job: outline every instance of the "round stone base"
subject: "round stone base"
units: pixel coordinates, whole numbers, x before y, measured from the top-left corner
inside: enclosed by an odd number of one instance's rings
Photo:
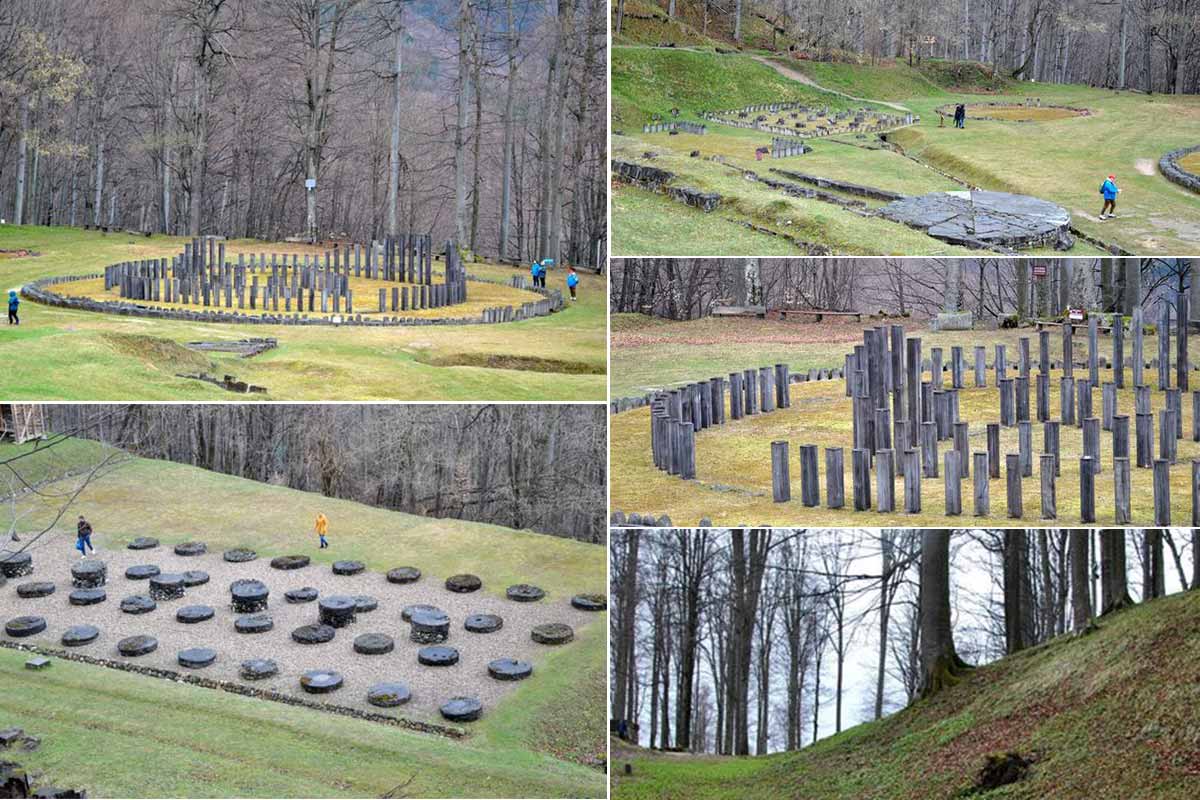
[[[133,580],[147,580],[152,577],[159,575],[161,571],[157,565],[150,565],[138,565],[132,566],[126,569],[125,574],[126,579]]]
[[[263,611],[268,607],[269,588],[260,581],[248,579],[240,579],[231,583],[230,588],[232,607],[235,612],[245,614]]]
[[[418,652],[418,661],[421,665],[440,667],[451,666],[457,663],[459,659],[459,653],[456,648],[444,646],[431,646],[422,648]]]
[[[372,596],[364,595],[357,595],[353,597],[355,604],[355,610],[357,614],[368,613],[378,608],[378,600]]]
[[[507,588],[506,595],[510,600],[518,602],[535,602],[542,599],[545,595],[544,591],[538,587],[527,584],[518,584]]]
[[[71,564],[72,583],[74,587],[83,589],[96,588],[105,584],[107,575],[105,562],[94,560],[85,560]]]
[[[279,670],[277,663],[273,660],[269,659],[250,659],[242,662],[239,669],[239,673],[242,678],[246,680],[260,680],[275,676]]]
[[[394,640],[390,636],[380,633],[367,633],[357,636],[353,643],[353,648],[356,653],[367,655],[381,655],[394,651]]]
[[[202,542],[188,542],[179,544],[174,547],[174,551],[177,556],[186,557],[191,557],[203,555],[207,552],[207,546]]]
[[[597,612],[606,610],[607,606],[606,598],[602,595],[598,594],[580,594],[574,596],[571,601],[571,605],[575,608],[579,610],[591,612]]]
[[[310,587],[303,587],[286,591],[284,596],[287,603],[292,604],[299,604],[311,602],[317,599],[319,594],[317,589]]]
[[[412,614],[409,621],[411,625],[410,634],[410,640],[417,643],[426,644],[435,644],[444,642],[448,639],[450,621],[447,615],[439,611],[418,610]]]
[[[22,598],[39,598],[51,595],[55,592],[56,588],[55,584],[51,582],[29,582],[18,585],[16,588],[17,595]]]
[[[120,610],[125,613],[135,615],[147,613],[154,611],[157,606],[156,602],[152,598],[147,595],[133,595],[122,600],[120,604]]]
[[[306,625],[295,629],[291,634],[291,638],[299,644],[310,645],[326,643],[333,640],[336,634],[336,630],[332,627],[327,625]]]
[[[209,648],[198,647],[196,648],[191,648],[181,651],[177,655],[177,660],[180,666],[191,669],[197,669],[206,667],[214,663],[217,657],[216,651]]]
[[[407,566],[403,566],[389,570],[386,574],[386,578],[389,582],[397,584],[404,584],[416,582],[421,578],[421,571],[415,567]]]
[[[135,538],[128,544],[127,548],[131,550],[146,550],[155,548],[159,546],[159,539],[152,537],[139,536]]]
[[[145,655],[155,651],[158,646],[158,642],[155,637],[147,635],[139,635],[125,638],[120,640],[117,645],[118,652],[123,656],[128,657],[137,657]]]
[[[105,589],[78,589],[70,593],[68,597],[70,605],[81,606],[94,605],[105,601],[107,597]]]
[[[151,578],[149,582],[149,593],[152,598],[158,601],[164,601],[178,599],[184,597],[184,580],[182,574],[164,573]]]
[[[278,570],[291,570],[300,569],[306,567],[310,564],[310,557],[305,555],[289,555],[273,558],[270,563],[271,567]]]
[[[533,627],[530,637],[537,643],[549,645],[558,645],[565,644],[573,640],[573,629],[568,625],[561,623],[547,623]]]
[[[447,578],[445,582],[445,588],[450,591],[458,593],[468,593],[476,591],[481,588],[482,584],[481,580],[478,576],[470,574],[459,574]]]
[[[223,554],[223,558],[226,562],[235,563],[243,563],[255,560],[259,557],[256,552],[250,549],[244,548],[236,548],[227,550]]]
[[[489,614],[473,614],[468,616],[464,622],[464,627],[468,632],[477,633],[491,633],[500,630],[503,626],[503,620],[500,616]]]
[[[25,552],[21,552],[5,556],[0,559],[0,574],[7,578],[17,578],[32,574],[33,570],[31,553]]]
[[[528,662],[505,658],[490,661],[488,665],[489,675],[496,680],[507,681],[519,681],[529,677],[532,673],[532,665]]]
[[[346,576],[359,574],[365,570],[365,565],[362,561],[348,560],[334,562],[332,566],[332,570],[335,575],[344,575]]]
[[[352,597],[337,595],[322,598],[318,601],[319,613],[319,621],[323,624],[336,628],[345,627],[355,622],[357,604]]]
[[[269,614],[256,613],[240,616],[235,621],[235,632],[243,634],[255,634],[264,633],[272,630],[274,626],[273,619]]]
[[[343,678],[340,673],[330,670],[315,670],[304,673],[300,679],[301,688],[307,693],[320,694],[332,692],[340,688],[343,684]]]
[[[5,631],[8,636],[15,638],[21,638],[35,635],[46,630],[47,625],[46,621],[43,617],[35,616],[20,616],[8,621],[5,626]]]
[[[407,686],[401,683],[393,682],[384,682],[372,686],[367,692],[367,702],[374,706],[386,708],[396,707],[407,703],[411,698],[411,693]]]
[[[66,647],[73,647],[84,646],[93,642],[99,637],[100,632],[97,627],[90,625],[77,625],[69,628],[64,633],[60,642]]]
[[[215,610],[210,606],[204,605],[191,605],[179,609],[176,614],[176,620],[181,623],[188,624],[194,624],[209,620],[213,618],[215,614]]]
[[[209,583],[210,577],[208,573],[200,570],[190,570],[182,573],[185,587],[189,588]]]
[[[469,722],[478,720],[482,712],[482,705],[478,699],[460,696],[451,698],[440,707],[440,712],[445,719],[456,722]]]

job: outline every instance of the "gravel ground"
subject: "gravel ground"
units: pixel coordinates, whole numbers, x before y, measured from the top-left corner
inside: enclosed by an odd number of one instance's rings
[[[0,623],[24,615],[43,616],[48,624],[45,633],[19,640],[61,648],[61,636],[70,625],[90,624],[100,628],[101,636],[89,645],[69,649],[74,652],[248,685],[369,711],[424,721],[440,721],[439,706],[452,696],[465,695],[480,699],[485,713],[518,684],[493,680],[486,671],[489,660],[511,658],[532,662],[536,681],[542,656],[553,648],[532,642],[529,631],[540,623],[563,622],[577,629],[596,620],[597,614],[574,610],[568,597],[548,596],[536,603],[519,603],[486,592],[487,588],[502,595],[505,587],[489,587],[473,593],[457,594],[444,589],[444,576],[423,575],[415,584],[390,584],[381,573],[364,572],[354,576],[335,576],[327,564],[286,571],[272,569],[268,556],[246,563],[226,563],[219,551],[193,557],[177,557],[169,545],[149,550],[100,551],[94,556],[107,564],[106,602],[90,606],[72,606],[70,565],[79,559],[35,551],[33,575],[9,580],[0,590]],[[358,615],[356,623],[339,629],[332,642],[303,646],[290,639],[293,628],[318,622],[318,603],[288,604],[283,593],[306,585],[317,589],[321,595],[371,595],[379,601],[377,610]],[[433,604],[447,613],[451,621],[448,645],[460,650],[460,662],[448,668],[418,665],[417,651],[422,646],[409,640],[409,625],[401,620],[401,609],[408,604]],[[123,597],[149,593],[149,581],[124,578],[127,566],[154,563],[166,574],[202,569],[212,577],[208,584],[186,589],[183,599],[159,601],[155,611],[137,616],[120,612]],[[233,629],[237,615],[230,607],[229,583],[244,578],[260,580],[270,588],[269,610],[275,629],[262,634],[239,634]],[[376,708],[365,701],[370,686],[385,681],[404,682],[413,694],[410,703],[394,709]],[[331,694],[308,695],[298,685],[304,671],[333,669],[344,675],[344,686]],[[396,642],[393,652],[372,657],[354,652],[353,638],[368,632],[389,634]],[[117,651],[118,640],[143,633],[158,638],[158,651],[138,658],[123,658]],[[274,678],[251,682],[240,679],[239,664],[249,658],[272,658],[280,670]],[[216,663],[193,671],[177,665],[177,652],[194,647],[208,647],[217,651]],[[473,613],[497,614],[505,620],[502,630],[477,635],[463,630],[463,619]],[[195,604],[210,605],[216,612],[212,619],[191,625],[175,621],[177,609]],[[16,586],[29,581],[53,581],[56,592],[47,598],[19,598]],[[594,586],[580,586],[578,592],[595,591]]]

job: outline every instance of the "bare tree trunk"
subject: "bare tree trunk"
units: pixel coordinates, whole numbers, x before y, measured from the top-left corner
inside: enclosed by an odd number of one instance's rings
[[[473,39],[473,11],[469,0],[460,0],[457,112],[454,141],[455,155],[455,227],[457,244],[461,247],[466,245],[468,238],[466,213],[467,187],[465,140],[470,86],[469,79],[469,62],[471,43]]]
[[[1090,530],[1082,529],[1074,529],[1069,532],[1070,544],[1071,589],[1073,630],[1078,633],[1087,627],[1092,614],[1089,592],[1089,540],[1092,534]]]
[[[507,0],[507,14],[506,37],[508,41],[508,71],[503,128],[503,155],[501,197],[499,247],[499,259],[504,260],[509,257],[509,243],[511,228],[511,216],[514,148],[514,109],[517,78],[517,64],[518,36],[513,17],[513,0]]]
[[[20,101],[20,131],[18,143],[18,158],[13,223],[17,225],[23,224],[26,184],[27,165],[29,144],[29,123],[30,111],[28,94],[22,94]]]
[[[1004,541],[1003,551],[1004,573],[1004,611],[1006,638],[1006,653],[1012,654],[1024,649],[1028,644],[1026,636],[1027,624],[1025,617],[1026,605],[1024,600],[1027,575],[1026,549],[1024,545],[1027,533],[1023,531],[1011,531],[1000,534]]]
[[[93,225],[99,228],[102,218],[102,198],[104,181],[105,159],[105,133],[102,128],[98,134],[96,149],[95,181],[94,190]]]
[[[393,36],[394,53],[392,83],[392,99],[391,134],[389,150],[388,210],[387,230],[389,235],[394,237],[399,234],[400,153],[402,108],[401,99],[402,56],[404,32],[403,19],[403,0],[395,0],[395,14]]]
[[[1128,589],[1125,531],[1118,529],[1106,529],[1101,532],[1101,570],[1102,598],[1101,614],[1107,614],[1132,604]]]
[[[920,574],[920,624],[922,680],[922,696],[928,696],[957,683],[966,665],[959,659],[954,646],[951,615],[949,566],[950,558],[950,532],[945,530],[925,529],[922,533],[922,544]]]

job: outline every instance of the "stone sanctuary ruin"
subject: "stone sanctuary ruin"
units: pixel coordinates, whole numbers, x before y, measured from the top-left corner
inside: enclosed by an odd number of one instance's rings
[[[923,231],[933,237],[949,243],[975,248],[1004,249],[1018,249],[1050,245],[1059,250],[1068,250],[1075,244],[1070,232],[1071,212],[1053,203],[1030,196],[983,190],[963,190],[934,193],[897,199],[878,210],[879,215]]]
[[[0,618],[5,621],[0,646],[31,650],[50,658],[75,660],[277,701],[454,735],[462,733],[434,721],[467,722],[477,719],[522,679],[536,679],[537,663],[546,648],[571,642],[575,629],[606,608],[604,595],[554,596],[529,583],[488,591],[476,575],[455,575],[442,584],[423,578],[420,568],[402,565],[384,574],[369,572],[361,562],[311,563],[307,556],[282,556],[267,560],[242,547],[211,555],[200,541],[163,549],[153,537],[137,537],[124,550],[104,552],[102,557],[73,561],[65,551],[39,550],[37,564],[30,552],[0,551]]]
[[[874,109],[861,108],[853,110],[832,111],[828,106],[813,107],[797,102],[760,104],[729,110],[700,112],[701,119],[737,128],[768,132],[777,136],[816,138],[841,134],[880,133],[914,124],[919,118],[911,113],[893,114]]]
[[[1031,337],[1021,337],[1015,359],[998,343],[989,367],[986,346],[933,348],[924,356],[920,337],[906,337],[902,324],[865,329],[862,344],[846,355],[843,369],[810,372],[799,380],[843,379],[853,433],[844,448],[799,444],[797,474],[792,474],[792,442],[775,440],[761,456],[771,462],[773,501],[791,502],[796,477],[802,506],[928,514],[921,485],[935,479],[944,483],[944,514],[949,518],[972,512],[976,517],[1059,520],[1057,479],[1067,470],[1079,477],[1079,524],[1095,523],[1098,484],[1108,482],[1116,525],[1173,525],[1170,479],[1185,435],[1200,443],[1200,391],[1190,388],[1188,295],[1161,299],[1156,307],[1157,356],[1147,362],[1143,338],[1148,322],[1140,305],[1128,320],[1117,314],[1103,322],[1111,331],[1111,360],[1100,354],[1101,314],[1088,317],[1083,360],[1077,359],[1075,325],[1061,324],[1061,359],[1052,358],[1051,332],[1044,323],[1037,334],[1037,363],[1031,358]],[[651,395],[649,443],[654,466],[668,474],[692,480],[705,470],[697,461],[696,439],[706,430],[790,407],[793,377],[785,363],[746,369]],[[1131,470],[1144,469],[1152,474],[1153,518],[1134,519],[1131,510]],[[996,417],[971,420],[960,414],[960,399],[974,392],[994,393]],[[1190,462],[1190,525],[1200,527],[1200,459]],[[1065,437],[1080,437],[1083,454],[1077,462],[1065,463],[1060,450]],[[1023,508],[1024,485],[1035,479],[1040,492],[1040,509]],[[1001,451],[1001,431],[1016,429],[1016,449]],[[1004,477],[1005,497],[993,501],[990,480]],[[1051,407],[1051,370],[1058,371],[1058,405]],[[1190,429],[1185,431],[1183,399],[1190,389]],[[1132,394],[1133,408],[1122,408],[1120,398]],[[1154,398],[1162,402],[1157,415],[1151,410]]]

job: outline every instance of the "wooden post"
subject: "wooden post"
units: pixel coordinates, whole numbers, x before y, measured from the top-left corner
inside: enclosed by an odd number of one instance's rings
[[[825,449],[826,475],[826,495],[828,509],[838,509],[844,507],[844,476],[843,449],[839,447]]]
[[[948,517],[961,515],[962,510],[961,487],[960,475],[962,471],[960,460],[960,453],[956,450],[948,450],[945,454],[944,486],[945,490],[945,513]]]
[[[1192,438],[1194,442],[1200,442],[1200,390],[1192,391]]]
[[[1148,385],[1135,386],[1135,413],[1151,413],[1152,391]]]
[[[1131,485],[1130,462],[1128,457],[1114,457],[1113,462],[1114,484],[1114,518],[1117,525],[1127,525],[1131,523]]]
[[[1081,519],[1082,523],[1095,523],[1095,471],[1090,457],[1085,456],[1080,459],[1080,499]]]
[[[970,474],[969,427],[968,421],[954,422],[953,449],[959,453],[959,464],[961,471],[958,477],[960,480],[968,478]]]
[[[1181,439],[1183,436],[1182,413],[1182,401],[1181,390],[1178,388],[1171,388],[1166,391],[1166,408],[1172,412],[1172,420],[1174,424],[1172,430],[1172,434],[1175,439]]]
[[[870,464],[870,452],[862,448],[853,448],[852,453],[852,477],[854,500],[854,510],[859,511],[867,510],[871,508]]]
[[[1056,461],[1053,455],[1044,453],[1040,457],[1041,512],[1042,519],[1052,520],[1057,518],[1056,486]]]
[[[1039,374],[1048,375],[1050,370],[1049,343],[1049,338],[1050,334],[1048,330],[1042,330],[1038,332],[1039,338]]]
[[[1190,367],[1188,355],[1189,296],[1181,291],[1176,294],[1176,319],[1177,323],[1176,338],[1176,385],[1179,390],[1186,392],[1189,388],[1189,371]],[[1200,278],[1197,274],[1200,270],[1195,266],[1191,266],[1192,282]]]
[[[790,378],[788,365],[784,363],[778,363],[774,365],[775,377],[776,404],[778,408],[783,409],[790,407]]]
[[[710,379],[711,402],[715,424],[722,425],[726,422],[724,390],[724,380],[718,376]]]
[[[758,367],[759,395],[761,399],[761,409],[765,414],[773,411],[775,407],[775,393],[772,384],[772,373],[770,367]]]
[[[1092,385],[1090,381],[1081,379],[1077,383],[1077,390],[1078,398],[1076,412],[1077,427],[1082,428],[1084,419],[1092,416]]]
[[[1116,384],[1112,382],[1105,382],[1102,387],[1102,426],[1103,430],[1112,430],[1113,419],[1116,414],[1118,401],[1117,388]]]
[[[951,388],[958,389],[964,388],[964,373],[963,350],[961,346],[952,346],[951,351]]]
[[[1174,448],[1175,442],[1173,413],[1168,409],[1162,409],[1159,414],[1159,458],[1165,460],[1170,464],[1175,463]]]
[[[744,411],[745,415],[753,415],[757,413],[757,379],[755,369],[747,369],[743,371],[744,377],[745,398]]]
[[[1013,379],[1002,378],[998,380],[999,392],[999,409],[1000,425],[1003,427],[1012,427],[1016,421],[1014,392],[1013,389]]]
[[[1037,418],[1039,422],[1047,422],[1050,418],[1049,374],[1040,373],[1036,376],[1037,394]]]
[[[1029,337],[1020,337],[1018,344],[1018,375],[1028,381],[1030,374],[1031,365],[1030,360],[1030,341]]]
[[[1076,417],[1075,412],[1075,392],[1073,379],[1069,377],[1065,377],[1061,378],[1060,393],[1061,409],[1060,420],[1063,425],[1074,425]]]
[[[884,449],[876,452],[877,510],[881,513],[889,513],[895,510],[894,501],[895,475],[894,450]]]
[[[1124,374],[1125,364],[1124,341],[1124,318],[1119,314],[1115,314],[1113,320],[1113,382],[1118,389],[1125,387]]]
[[[1138,304],[1133,310],[1131,323],[1133,338],[1133,349],[1132,353],[1133,363],[1132,379],[1135,387],[1144,385],[1144,323],[1142,306]]]
[[[1083,420],[1083,454],[1091,458],[1093,468],[1098,474],[1101,470],[1100,451],[1100,420],[1095,417],[1089,417]]]
[[[1043,453],[1053,455],[1055,459],[1055,475],[1060,477],[1061,473],[1060,444],[1060,435],[1061,423],[1052,420],[1044,423],[1043,428],[1044,439],[1043,440]]]
[[[1170,479],[1169,468],[1169,462],[1164,459],[1155,459],[1153,466],[1153,490],[1154,512],[1154,525],[1160,527],[1170,527],[1171,523]]]
[[[815,507],[820,505],[820,495],[818,465],[818,449],[816,444],[800,445],[801,488],[803,505],[807,507]]]
[[[898,420],[906,417],[904,407],[906,375],[904,362],[905,356],[905,346],[904,329],[902,325],[893,324],[889,327],[890,337],[890,374],[892,378],[892,406],[894,419]],[[896,442],[898,450],[907,444]]]
[[[683,458],[681,464],[680,477],[684,479],[694,479],[696,474],[695,447],[695,429],[690,423],[678,423],[677,428],[680,434],[682,446]]]
[[[1139,468],[1148,468],[1152,466],[1153,456],[1153,416],[1149,413],[1137,413],[1135,421],[1136,456],[1136,463]]]
[[[1023,514],[1023,500],[1020,470],[1020,454],[1007,454],[1005,458],[1006,468],[1007,506],[1008,518],[1021,518]]]
[[[989,471],[990,478],[1000,478],[1000,469],[999,426],[997,423],[987,423],[986,428],[986,444],[988,457]]]
[[[921,512],[921,464],[919,451],[911,448],[904,451],[903,458],[903,466],[905,505],[905,512],[912,514]]]
[[[1029,387],[1029,376],[1019,376],[1014,379],[1016,422],[1028,422],[1030,418]]]
[[[1008,368],[1006,353],[1006,346],[1002,344],[998,344],[994,346],[994,367],[997,385],[1003,380],[1009,379]]]
[[[730,417],[734,420],[740,420],[743,415],[743,411],[742,407],[744,392],[743,394],[742,383],[743,375],[738,372],[729,373],[730,393]]]
[[[936,391],[944,389],[943,360],[943,348],[934,346],[931,350],[931,382]]]
[[[790,501],[790,485],[789,448],[787,441],[773,441],[771,445],[773,501],[777,503]],[[802,477],[803,475],[803,462],[802,464]]]
[[[1159,303],[1159,321],[1157,331],[1158,356],[1157,373],[1159,390],[1164,391],[1170,387],[1170,305],[1164,300]]]
[[[1063,373],[1065,377],[1073,378],[1073,326],[1069,323],[1064,323],[1062,328],[1063,362]]]
[[[1192,470],[1192,528],[1200,527],[1200,459],[1195,459],[1191,462]],[[1194,553],[1192,557],[1196,557]]]
[[[1098,329],[1099,317],[1093,314],[1089,314],[1088,321],[1088,359],[1089,381],[1091,385],[1097,385],[1099,382],[1099,354]]]
[[[974,510],[975,516],[985,517],[990,514],[990,500],[989,457],[986,452],[973,452],[974,466]]]
[[[1129,419],[1128,415],[1114,415],[1112,427],[1112,452],[1114,458],[1129,458]]]
[[[889,449],[892,447],[891,436],[892,432],[890,418],[890,411],[886,408],[875,409],[874,420],[875,448],[876,452],[883,449]]]
[[[911,337],[906,340],[906,364],[907,374],[906,383],[907,403],[906,411],[909,422],[908,430],[909,436],[908,446],[916,448],[919,444],[919,426],[922,419],[921,403],[922,367],[922,340],[918,337]]]
[[[1021,473],[1023,477],[1028,477],[1032,476],[1032,436],[1031,423],[1027,421],[1018,423],[1018,433],[1019,447],[1018,452],[1020,459]]]
[[[938,476],[938,442],[936,424],[932,422],[925,422],[921,424],[922,436],[922,453],[923,475],[930,478]]]
[[[975,387],[982,388],[987,386],[986,371],[986,350],[984,346],[975,346],[974,351],[974,365]]]
[[[707,380],[700,380],[696,385],[699,393],[701,428],[706,429],[714,425],[713,418],[712,399]]]

